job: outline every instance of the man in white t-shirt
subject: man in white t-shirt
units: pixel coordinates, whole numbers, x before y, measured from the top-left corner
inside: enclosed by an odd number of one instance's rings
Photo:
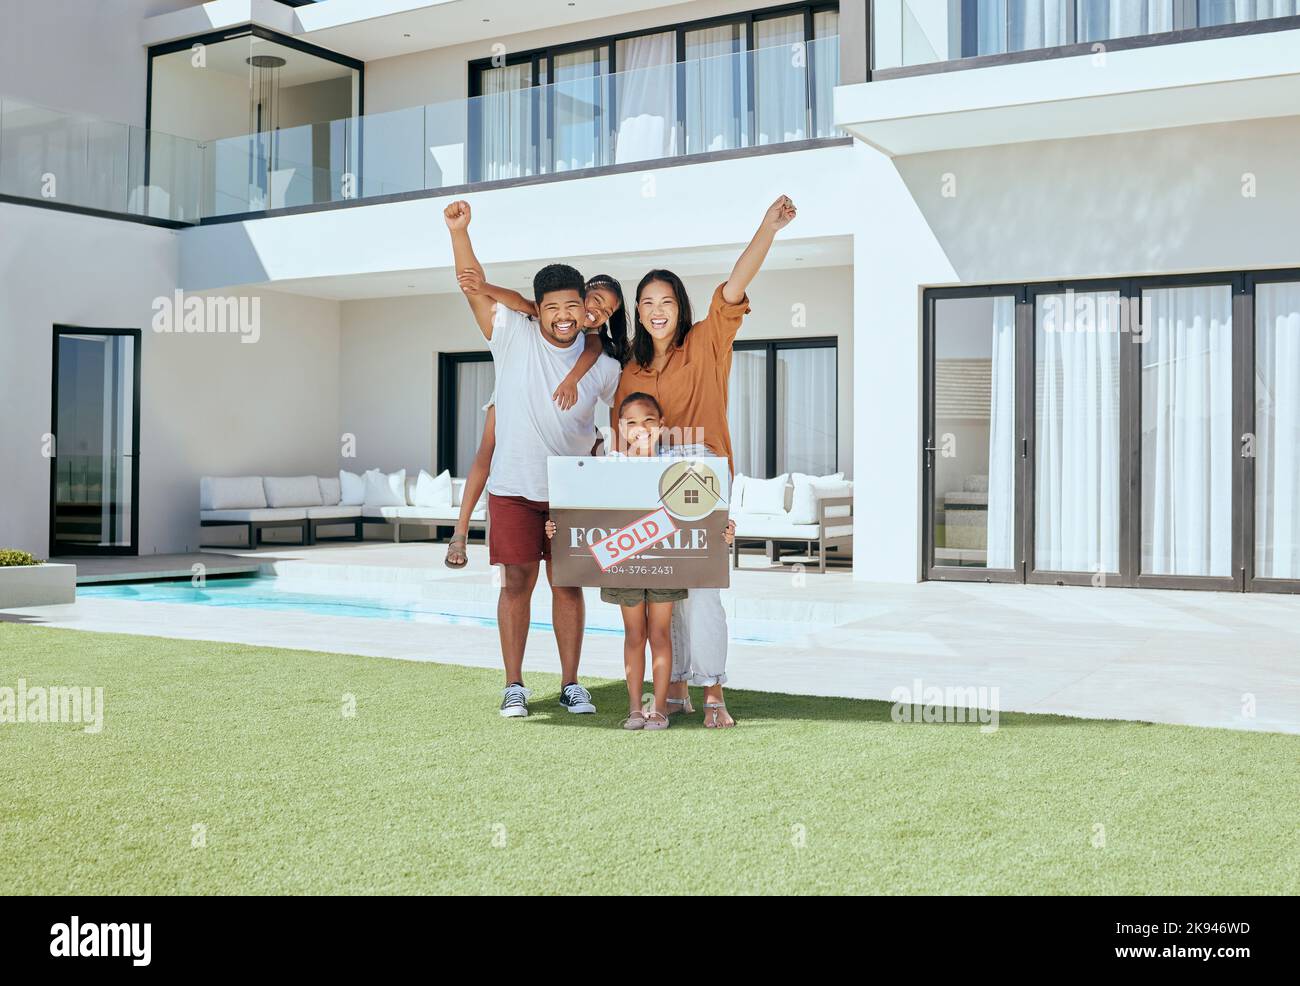
[[[506,679],[500,713],[507,717],[527,716],[529,691],[523,685],[522,665],[530,620],[531,598],[543,560],[550,580],[550,543],[544,532],[549,513],[547,458],[551,455],[570,456],[589,455],[596,439],[595,414],[598,402],[611,403],[622,372],[617,361],[604,354],[579,381],[577,403],[563,411],[551,397],[583,353],[583,277],[572,267],[557,264],[544,267],[534,278],[535,319],[503,307],[481,293],[466,296],[479,328],[487,339],[495,364],[495,446],[488,478],[490,563],[504,569],[497,614]],[[594,713],[590,693],[577,682],[585,614],[581,588],[552,586],[553,622],[563,675],[560,703],[571,713]],[[468,236],[469,204],[458,200],[445,209],[457,271],[481,270]]]

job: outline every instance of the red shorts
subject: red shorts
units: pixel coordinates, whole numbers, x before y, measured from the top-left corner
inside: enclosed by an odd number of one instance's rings
[[[545,525],[549,517],[549,503],[531,500],[520,496],[500,496],[489,493],[488,500],[489,526],[489,564],[522,565],[550,559],[550,541],[545,532]]]

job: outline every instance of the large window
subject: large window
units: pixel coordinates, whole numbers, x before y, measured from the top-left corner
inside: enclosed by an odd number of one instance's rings
[[[792,471],[822,476],[836,471],[838,456],[837,351],[835,338],[736,342],[728,390],[728,414],[736,473],[767,478]]]
[[[470,63],[471,180],[489,180],[784,143],[834,135],[831,94],[838,78],[838,6],[835,2],[791,5],[684,24],[670,29],[656,28]]]
[[[1300,273],[1227,273],[927,291],[925,307],[925,547],[927,572],[930,578],[1300,592]]]

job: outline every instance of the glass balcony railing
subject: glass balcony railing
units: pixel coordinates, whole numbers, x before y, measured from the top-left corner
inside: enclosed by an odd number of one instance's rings
[[[839,37],[827,38],[617,73],[607,73],[458,100],[248,135],[199,142],[124,125],[84,119],[9,99],[0,104],[0,193],[119,213],[192,223],[207,218],[427,191],[473,184],[772,145],[838,135],[832,123],[832,92],[839,75]]]
[[[833,136],[831,99],[839,72],[838,36],[812,41],[616,73],[607,73],[360,117],[208,142],[203,149],[205,214],[218,216],[415,192]]]
[[[1300,3],[1292,0],[1065,0],[873,0],[873,69],[879,71],[982,56],[1032,51],[1082,43],[1089,44],[1139,36],[1227,25],[1259,23],[1300,14]]]
[[[6,97],[0,100],[0,194],[113,213],[195,223],[200,219],[202,161],[198,142],[133,126],[73,115]]]

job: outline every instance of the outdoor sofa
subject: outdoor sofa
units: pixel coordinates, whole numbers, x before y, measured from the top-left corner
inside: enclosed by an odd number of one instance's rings
[[[733,568],[738,568],[741,544],[764,543],[771,564],[816,563],[820,572],[825,572],[829,553],[846,559],[852,548],[853,520],[853,483],[840,473],[819,477],[795,472],[764,480],[737,474],[732,487],[730,514],[737,527],[732,551]],[[783,556],[783,548],[792,544],[804,550],[798,556]]]

